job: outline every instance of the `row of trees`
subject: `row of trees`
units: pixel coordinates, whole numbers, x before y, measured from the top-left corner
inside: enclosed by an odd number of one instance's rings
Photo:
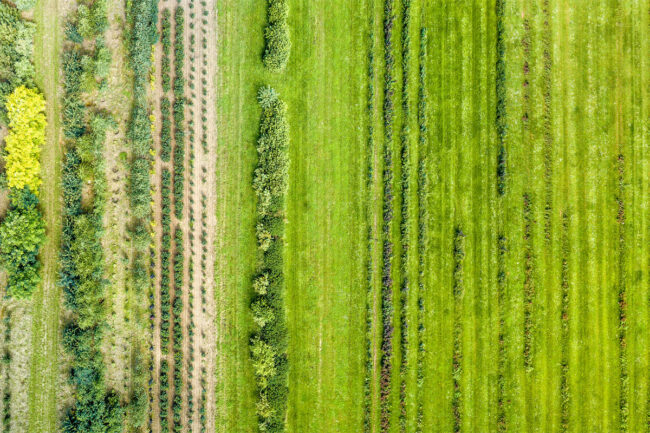
[[[19,10],[7,3],[0,1],[0,123],[8,124],[6,101],[9,95],[19,86],[34,87],[34,67],[32,62],[33,52],[33,41],[36,28],[35,24],[22,18]],[[17,5],[26,3],[19,1]]]
[[[125,36],[127,43],[129,65],[133,72],[133,100],[127,136],[131,146],[129,192],[132,217],[131,225],[135,249],[132,264],[133,283],[138,293],[151,290],[149,269],[151,253],[149,249],[151,242],[150,228],[151,218],[151,187],[149,174],[151,167],[152,131],[147,96],[147,81],[151,67],[151,50],[158,37],[157,30],[158,0],[134,0],[127,3],[126,15],[127,21]],[[143,415],[147,413],[146,387],[137,388],[132,403],[138,403],[138,413]],[[144,419],[138,419],[137,424],[144,427]]]
[[[257,327],[250,341],[250,348],[259,396],[256,408],[259,420],[259,430],[267,432],[284,432],[284,420],[286,411],[288,390],[287,379],[288,366],[287,357],[287,330],[285,321],[283,259],[284,213],[285,198],[288,184],[288,157],[289,131],[286,116],[287,106],[279,97],[275,90],[267,86],[260,89],[258,95],[258,101],[261,107],[260,133],[257,144],[258,162],[254,174],[253,186],[257,199],[257,225],[256,229],[260,259],[253,283],[254,295],[251,307],[254,321]]]
[[[400,314],[400,387],[399,397],[400,401],[399,423],[401,432],[406,432],[407,427],[406,400],[406,394],[408,359],[408,293],[410,289],[409,272],[411,249],[410,241],[411,231],[411,197],[410,193],[411,181],[411,141],[410,118],[411,114],[410,99],[411,43],[410,38],[410,20],[411,4],[410,0],[402,0],[402,25],[401,34],[402,56],[402,89],[401,93],[402,121],[400,136],[401,153],[400,157],[401,165],[401,192],[402,196],[400,229],[401,247],[400,274],[402,278],[399,302]]]
[[[40,263],[37,257],[45,238],[45,228],[43,218],[38,206],[38,192],[41,184],[40,163],[40,153],[45,140],[45,101],[41,93],[34,89],[21,86],[15,89],[6,100],[6,107],[9,124],[9,133],[5,139],[5,158],[7,183],[10,189],[10,208],[0,227],[0,260],[7,273],[7,295],[16,298],[28,298],[40,283]]]
[[[18,0],[14,6],[7,3],[0,3],[0,122],[8,125],[9,131],[5,139],[4,155],[5,171],[3,180],[9,188],[10,204],[6,217],[0,225],[0,263],[7,273],[7,295],[16,298],[29,298],[40,283],[40,263],[37,255],[45,239],[45,225],[38,203],[39,190],[42,182],[40,160],[41,150],[45,141],[46,118],[44,97],[34,86],[34,69],[32,61],[35,25],[23,19],[19,10],[30,9],[35,3],[31,0]]]
[[[457,227],[454,234],[453,255],[454,268],[453,273],[454,320],[453,329],[453,351],[452,366],[453,392],[451,401],[453,418],[453,429],[454,433],[460,433],[462,426],[462,393],[461,389],[463,353],[462,348],[463,341],[462,310],[464,291],[464,269],[465,247],[465,235],[461,228]]]
[[[265,67],[272,72],[280,72],[284,70],[288,61],[290,55],[291,45],[288,22],[287,21],[289,9],[288,0],[268,0],[267,18],[268,22],[264,32],[265,40],[265,48],[262,59]]]
[[[383,222],[382,227],[383,243],[382,288],[381,292],[382,308],[382,333],[380,387],[380,395],[381,431],[386,432],[390,430],[391,408],[390,398],[392,385],[393,328],[393,282],[392,271],[393,249],[392,239],[393,215],[393,160],[392,156],[393,142],[393,109],[394,79],[393,74],[395,61],[393,51],[392,33],[394,22],[394,0],[385,0],[384,7],[384,61],[385,65],[384,78],[384,92],[383,109],[384,131],[383,206]]]
[[[175,26],[174,51],[174,80],[173,89],[174,101],[173,108],[174,130],[173,171],[173,180],[174,212],[177,218],[181,220],[183,211],[185,158],[185,124],[185,101],[184,88],[185,84],[184,71],[184,9],[179,5],[174,12]]]

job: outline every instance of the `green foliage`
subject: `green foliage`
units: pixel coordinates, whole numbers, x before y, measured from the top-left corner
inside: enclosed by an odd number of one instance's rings
[[[259,399],[256,406],[261,431],[276,432],[284,431],[284,420],[287,402],[287,331],[286,327],[283,296],[284,286],[282,249],[284,225],[284,202],[288,181],[288,155],[289,133],[286,118],[286,105],[271,87],[262,87],[258,94],[258,100],[262,109],[260,124],[260,133],[257,146],[258,156],[258,163],[254,173],[253,185],[257,198],[258,221],[256,226],[261,262],[253,286],[255,294],[251,307],[254,320],[257,325],[257,330],[252,336],[250,344],[251,356],[259,392]]]
[[[268,24],[264,31],[265,39],[265,48],[262,61],[265,67],[274,72],[280,72],[285,68],[289,58],[291,48],[291,44],[287,20],[288,16],[288,2],[285,0],[269,0],[267,14]]]
[[[19,10],[24,11],[28,10],[33,9],[36,3],[36,0],[16,0],[14,3]]]
[[[43,97],[38,91],[21,86],[13,91],[6,100],[6,106],[9,123],[9,133],[5,139],[5,158],[8,187],[20,190],[26,187],[37,195],[41,183],[40,168],[40,157],[41,149],[45,141],[45,134],[46,120],[44,112],[45,108],[45,101]]]
[[[33,53],[33,41],[36,28],[34,24],[23,20],[18,10],[6,3],[0,2],[0,122],[4,123],[8,122],[5,105],[7,97],[19,86],[34,87],[34,69],[32,61]],[[29,5],[34,0],[23,0],[19,6]]]
[[[7,293],[10,297],[21,299],[30,297],[40,282],[39,270],[40,266],[37,255],[45,239],[45,225],[39,209],[37,197],[26,188],[22,190],[12,190],[11,207],[8,212],[0,227],[0,261],[7,273],[8,280],[7,285]]]

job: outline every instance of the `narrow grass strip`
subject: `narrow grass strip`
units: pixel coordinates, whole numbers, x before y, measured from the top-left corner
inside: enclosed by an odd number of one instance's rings
[[[367,96],[366,113],[367,117],[366,172],[366,180],[365,184],[367,201],[366,202],[366,218],[368,222],[367,235],[366,269],[367,275],[366,287],[365,358],[364,382],[363,423],[364,433],[370,433],[372,429],[372,395],[373,363],[372,325],[373,321],[373,247],[374,239],[373,226],[371,222],[372,182],[374,174],[373,165],[373,156],[375,144],[374,121],[374,114],[375,108],[374,104],[375,92],[374,88],[375,70],[375,59],[374,55],[375,45],[375,35],[374,31],[375,21],[375,14],[371,12],[369,23],[367,65]],[[374,12],[374,0],[370,0],[369,10]]]

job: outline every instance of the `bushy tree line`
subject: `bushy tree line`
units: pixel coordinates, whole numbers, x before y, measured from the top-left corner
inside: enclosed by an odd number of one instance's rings
[[[498,194],[502,195],[506,193],[507,157],[505,142],[507,130],[506,113],[506,78],[505,55],[505,35],[504,4],[505,0],[496,0],[496,6],[495,6],[497,25],[496,38],[496,52],[497,56],[495,84],[496,100],[496,117],[495,121],[496,127],[498,147],[497,158],[497,170],[496,177]]]
[[[168,353],[171,306],[171,298],[169,289],[170,285],[170,263],[171,241],[171,175],[168,169],[163,168],[161,178],[161,201],[162,239],[160,252],[161,258],[161,275],[160,292],[161,314],[160,334],[161,344],[161,350],[164,355]]]
[[[170,59],[169,57],[171,45],[171,28],[170,13],[169,9],[163,9],[161,16],[161,39],[162,51],[161,66],[162,88],[164,94],[170,90],[171,69]]]
[[[393,223],[393,160],[392,156],[393,138],[393,108],[394,80],[393,76],[394,64],[392,33],[394,22],[394,0],[385,0],[384,7],[384,58],[385,62],[384,83],[383,117],[384,121],[384,158],[383,181],[384,186],[383,199],[383,222],[382,227],[383,243],[382,288],[381,292],[382,308],[382,328],[380,394],[381,431],[386,432],[390,430],[391,408],[390,400],[392,377],[393,333],[394,329],[393,320],[393,284],[392,273],[393,245],[391,240]]]
[[[29,298],[40,282],[38,253],[45,239],[45,227],[42,215],[38,207],[38,192],[42,181],[40,171],[40,153],[45,140],[46,121],[44,111],[46,102],[40,92],[20,85],[7,97],[6,106],[9,123],[9,133],[5,139],[5,158],[7,183],[10,189],[10,208],[5,218],[0,225],[0,262],[7,273],[7,295],[16,298]]]
[[[453,392],[451,401],[453,417],[453,433],[460,433],[462,424],[462,393],[461,388],[463,355],[462,346],[463,342],[462,321],[463,316],[462,311],[462,307],[464,292],[464,269],[465,247],[465,235],[461,228],[457,227],[454,234],[453,257],[454,268],[453,273],[454,320],[453,331],[453,353],[452,366]]]
[[[417,392],[416,433],[421,433],[423,429],[423,414],[425,397],[422,392],[424,383],[424,366],[426,350],[424,339],[426,330],[424,324],[425,310],[424,301],[426,290],[425,280],[426,276],[426,268],[425,259],[428,249],[426,233],[428,232],[428,218],[429,188],[428,173],[430,169],[428,162],[429,147],[428,142],[428,113],[427,74],[426,63],[428,59],[427,44],[428,40],[427,29],[423,27],[420,32],[419,77],[418,104],[418,124],[419,128],[418,143],[418,178],[417,182],[418,194],[418,304],[417,320],[418,326],[417,332],[418,340],[417,365]]]
[[[263,56],[263,63],[266,68],[273,72],[281,72],[286,66],[290,55],[291,45],[288,22],[287,21],[289,9],[288,0],[268,0],[267,18],[268,22],[264,32],[265,40],[265,48]]]
[[[253,283],[254,295],[251,307],[254,322],[258,326],[250,341],[250,348],[259,396],[256,406],[260,431],[273,432],[284,432],[284,421],[287,403],[288,386],[287,381],[287,330],[285,321],[283,260],[284,206],[288,182],[288,156],[289,132],[286,116],[287,106],[271,87],[262,87],[258,94],[258,101],[262,109],[259,138],[257,143],[258,161],[254,174],[253,186],[257,197],[257,236],[259,252],[261,259]]]
[[[128,30],[129,50],[129,62],[133,72],[133,104],[128,134],[131,145],[130,199],[133,214],[136,219],[135,225],[141,226],[141,230],[146,231],[150,217],[150,183],[149,172],[151,164],[150,150],[152,144],[151,125],[147,97],[147,80],[151,64],[151,49],[157,38],[157,0],[134,0],[128,4],[127,16],[130,26]],[[136,268],[146,269],[145,262],[138,257],[136,261],[134,271],[137,275],[140,271]]]
[[[133,391],[128,405],[123,404],[115,391],[109,389],[105,381],[105,366],[101,349],[106,324],[104,265],[102,238],[104,234],[103,217],[106,198],[106,184],[103,151],[107,131],[116,125],[109,115],[82,103],[82,93],[94,90],[94,85],[89,87],[84,84],[106,78],[111,58],[101,36],[107,27],[106,3],[102,0],[82,4],[70,18],[67,26],[63,67],[64,74],[63,123],[67,149],[62,172],[62,182],[64,203],[61,254],[60,284],[63,288],[65,305],[71,311],[63,332],[63,344],[72,357],[70,379],[75,389],[73,405],[66,410],[62,423],[62,430],[67,433],[98,432],[122,432],[126,412],[129,412],[134,426],[142,427],[147,412],[146,395],[141,391]],[[84,183],[91,186],[90,199],[82,203],[82,187]],[[144,365],[141,359],[133,375],[142,382]],[[134,232],[135,245],[142,245],[141,236]],[[88,67],[86,59],[104,59]]]
[[[168,9],[164,9],[162,13],[161,24],[161,34],[162,54],[161,65],[162,89],[164,93],[168,92],[170,88],[171,75],[169,54],[171,46],[171,28],[170,13]],[[172,146],[171,123],[171,104],[168,96],[163,96],[160,102],[161,120],[160,143],[161,148],[160,153],[160,157],[164,162],[168,162],[171,157]]]
[[[174,372],[173,376],[174,384],[174,396],[172,402],[173,430],[176,433],[182,432],[181,416],[182,406],[182,398],[183,380],[182,376],[183,366],[183,343],[182,322],[183,302],[182,298],[183,288],[184,254],[182,229],[179,225],[175,230],[174,237],[175,250],[173,267],[174,269],[174,290],[173,313],[173,346]]]
[[[6,101],[6,107],[9,123],[9,132],[5,139],[5,157],[7,184],[10,188],[21,190],[27,186],[37,196],[41,184],[40,167],[40,158],[41,150],[45,140],[45,130],[46,124],[45,111],[45,100],[39,91],[21,86],[15,89],[8,97]]]
[[[184,171],[185,149],[184,140],[185,136],[184,123],[185,100],[184,91],[185,82],[183,69],[184,65],[184,47],[183,43],[184,25],[183,7],[178,6],[175,11],[174,67],[175,74],[173,87],[174,101],[173,107],[174,129],[174,140],[175,142],[173,154],[173,176],[174,212],[177,218],[182,219],[184,191]]]
[[[411,250],[410,240],[411,232],[411,197],[410,193],[411,173],[411,166],[410,161],[411,157],[410,118],[411,114],[410,99],[410,65],[411,59],[410,20],[411,4],[410,0],[402,0],[402,25],[401,34],[402,56],[402,90],[401,94],[402,116],[402,122],[400,136],[401,153],[400,157],[401,165],[401,192],[402,196],[400,229],[401,249],[400,271],[402,276],[399,304],[400,314],[400,383],[399,398],[400,404],[399,421],[400,431],[405,433],[407,428],[406,397],[406,382],[408,363],[408,293],[410,289],[409,272],[409,265]]]
[[[32,62],[33,54],[33,41],[36,28],[34,23],[22,19],[20,12],[15,8],[4,2],[0,2],[0,123],[7,123],[6,98],[19,86],[34,87],[34,67]],[[17,6],[24,5],[26,2],[18,2]]]

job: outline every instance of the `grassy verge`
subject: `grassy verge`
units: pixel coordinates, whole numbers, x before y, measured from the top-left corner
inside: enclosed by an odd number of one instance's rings
[[[41,155],[41,168],[44,181],[41,191],[41,200],[46,226],[47,239],[39,256],[43,264],[43,277],[42,284],[33,296],[32,351],[29,393],[30,408],[29,415],[29,427],[31,431],[47,432],[56,432],[57,420],[57,398],[59,375],[59,347],[60,289],[57,284],[58,256],[61,226],[60,183],[60,173],[62,152],[59,139],[60,124],[59,103],[59,57],[61,46],[61,28],[59,20],[61,9],[57,0],[42,0],[36,4],[34,15],[37,26],[34,49],[34,60],[36,71],[36,81],[47,99],[46,112],[48,123],[46,134],[46,144]]]

